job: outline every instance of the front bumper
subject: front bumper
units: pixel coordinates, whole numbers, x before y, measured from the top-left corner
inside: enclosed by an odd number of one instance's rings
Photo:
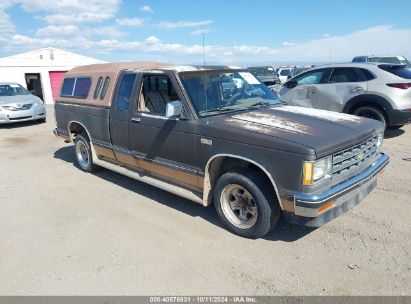
[[[411,123],[411,109],[407,109],[409,110],[395,110],[387,111],[388,125],[391,126],[402,125],[406,124]]]
[[[5,124],[17,122],[30,121],[37,120],[41,120],[46,118],[46,111],[44,106],[40,104],[40,106],[29,108],[31,109],[25,110],[21,110],[13,111],[2,109],[0,111],[0,124]]]
[[[304,226],[318,227],[328,222],[354,207],[362,201],[376,186],[376,175],[382,171],[389,161],[389,157],[385,154],[381,153],[376,161],[363,172],[341,183],[322,193],[313,195],[303,194],[295,194],[294,199],[294,213],[288,212],[284,212],[284,216],[287,221],[292,223],[306,225]]]

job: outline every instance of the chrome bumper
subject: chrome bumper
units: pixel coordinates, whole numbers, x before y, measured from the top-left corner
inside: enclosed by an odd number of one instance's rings
[[[302,194],[294,194],[294,204],[295,210],[294,214],[287,212],[284,213],[285,218],[290,222],[309,226],[318,227],[335,218],[360,203],[376,186],[376,175],[381,172],[384,167],[388,164],[389,158],[386,154],[381,153],[377,160],[363,172],[341,183],[322,193],[312,195]]]

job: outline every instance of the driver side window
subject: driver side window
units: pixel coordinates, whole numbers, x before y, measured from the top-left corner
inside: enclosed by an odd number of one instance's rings
[[[321,70],[310,71],[296,77],[295,79],[298,83],[300,85],[311,85],[323,83],[325,78],[329,75],[329,70],[327,69],[319,69]]]
[[[168,76],[164,75],[151,75],[147,74],[143,76],[143,82],[140,94],[139,102],[138,111],[148,113],[153,115],[166,116],[166,111],[167,103],[174,101],[179,100],[179,98],[173,84]]]

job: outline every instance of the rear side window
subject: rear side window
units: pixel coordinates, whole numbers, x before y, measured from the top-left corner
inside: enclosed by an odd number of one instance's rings
[[[104,99],[110,82],[110,77],[106,77],[104,82],[102,90],[100,96],[100,100]]]
[[[136,74],[124,74],[119,85],[115,103],[115,109],[122,110],[128,110],[133,90],[134,82],[136,78]]]
[[[364,75],[360,75],[354,68],[335,68],[329,80],[329,83],[339,83],[356,82],[365,81],[366,79],[362,77]]]
[[[384,66],[380,66],[380,68],[390,73],[405,79],[411,79],[411,69],[406,68],[402,67],[394,67]]]
[[[74,85],[75,79],[73,78],[67,78],[65,79],[64,79],[61,91],[61,96],[72,96],[73,92]]]
[[[100,92],[101,87],[103,82],[103,78],[101,77],[99,77],[97,82],[96,86],[93,96],[94,100],[95,99],[97,98]]]
[[[365,69],[360,69],[361,72],[367,81],[368,81],[372,80],[376,78],[371,72]]]
[[[64,79],[62,88],[61,92],[61,96],[69,97],[82,98],[86,98],[88,95],[90,89],[91,83],[91,78],[89,77],[80,77],[76,78],[68,78]]]

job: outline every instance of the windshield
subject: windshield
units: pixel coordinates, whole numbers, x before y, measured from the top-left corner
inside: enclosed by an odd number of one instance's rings
[[[291,70],[289,69],[284,69],[286,70],[281,70],[280,73],[281,76],[290,76],[291,74]]]
[[[17,84],[0,84],[0,96],[9,96],[24,95],[28,95],[30,94],[26,89],[21,86]]]
[[[275,96],[273,92],[260,82],[250,73],[246,71],[199,71],[197,72],[186,72],[179,75],[183,85],[189,96],[197,113],[201,117],[234,111],[240,111],[268,105],[281,104],[283,103]]]

